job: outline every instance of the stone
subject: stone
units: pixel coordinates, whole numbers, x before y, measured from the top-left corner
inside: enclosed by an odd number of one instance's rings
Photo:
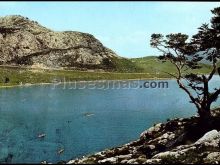
[[[124,159],[130,159],[132,156],[132,154],[127,154],[129,155],[120,155],[115,157],[118,158],[119,162],[120,161]]]
[[[141,132],[140,138],[142,139],[146,138],[146,135],[150,135],[151,136],[156,132],[160,131],[161,128],[163,124],[161,123],[159,123],[154,126],[150,128],[142,133]]]
[[[197,141],[196,140],[195,144],[207,143],[211,143],[215,140],[220,138],[220,134],[217,130],[213,130],[209,132],[208,132],[201,138]],[[215,144],[215,146],[218,146],[218,144]]]
[[[127,164],[128,159],[127,161],[126,159],[124,160],[123,160],[119,163],[123,164]]]
[[[207,163],[214,163],[218,164],[220,161],[220,152],[211,152],[213,153],[209,153],[205,159],[204,157],[204,162]]]
[[[127,164],[138,164],[137,160],[135,159],[131,159],[127,161]]]
[[[150,159],[146,160],[147,161],[143,164],[157,164],[161,162],[161,159]]]
[[[155,145],[148,145],[149,149],[153,150],[154,149],[156,148]]]
[[[117,163],[117,160],[119,160],[115,157],[112,157],[108,158],[98,161],[98,163]]]

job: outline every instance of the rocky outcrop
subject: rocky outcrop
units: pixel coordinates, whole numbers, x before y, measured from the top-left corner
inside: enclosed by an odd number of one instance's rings
[[[114,148],[99,152],[93,155],[85,156],[81,158],[68,161],[62,163],[73,164],[91,164],[96,163],[100,164],[105,163],[109,163],[116,164],[114,163],[127,164],[162,164],[185,163],[202,163],[200,164],[209,163],[220,163],[220,132],[220,128],[219,124],[220,120],[216,115],[212,115],[214,116],[209,125],[208,122],[203,125],[198,117],[195,116],[187,119],[176,119],[169,121],[165,124],[161,123],[155,125],[142,133],[137,141],[132,142],[119,147]]]
[[[54,68],[60,68],[65,67],[72,68],[113,69],[114,66],[112,60],[114,58],[120,58],[113,51],[103,46],[101,42],[96,39],[95,37],[90,34],[72,31],[59,32],[55,32],[40,25],[36,21],[32,21],[27,18],[17,15],[0,17],[0,64],[17,65],[36,66]]]
[[[194,163],[198,164],[199,163],[216,163],[216,164],[220,163],[220,134],[217,130],[213,130],[211,131],[206,133],[204,136],[194,143],[190,145],[181,145],[170,151],[168,151],[157,154],[147,161],[147,163],[155,162],[156,161],[159,163],[186,163],[184,164]]]

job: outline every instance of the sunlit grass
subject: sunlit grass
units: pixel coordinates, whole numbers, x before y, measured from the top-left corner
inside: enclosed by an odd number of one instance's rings
[[[155,57],[151,56],[151,57],[138,58],[132,59],[123,59],[116,61],[114,61],[117,68],[116,70],[111,72],[91,71],[62,70],[37,69],[24,68],[14,67],[10,67],[0,66],[0,86],[9,86],[25,84],[47,83],[51,83],[55,81],[62,81],[60,82],[69,81],[77,81],[100,80],[114,80],[137,79],[145,79],[168,78],[173,78],[168,73],[176,74],[176,69],[172,64],[168,62],[163,63]],[[208,74],[212,67],[204,64],[203,65],[202,69],[192,71],[198,74]],[[9,78],[9,82],[6,83],[6,78]]]

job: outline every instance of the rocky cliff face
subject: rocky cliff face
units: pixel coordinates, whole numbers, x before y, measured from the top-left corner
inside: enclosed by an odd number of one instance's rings
[[[12,16],[0,17],[0,64],[18,65],[39,66],[43,67],[56,68],[66,67],[71,68],[89,68],[111,69],[112,58],[119,58],[114,52],[102,45],[95,37],[90,34],[72,31],[59,32],[55,32],[40,25],[36,22],[24,17],[16,15]]]

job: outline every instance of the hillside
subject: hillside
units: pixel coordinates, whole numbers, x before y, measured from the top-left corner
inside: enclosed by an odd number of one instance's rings
[[[56,32],[42,26],[36,22],[24,17],[17,15],[10,16],[0,17],[0,64],[3,65],[29,66],[41,68],[60,68],[83,69],[95,69],[112,70],[116,70],[116,68],[124,68],[117,65],[117,60],[127,60],[120,57],[114,52],[105,46],[91,34],[73,31]],[[128,63],[132,63],[128,61]]]
[[[176,69],[174,65],[169,62],[168,61],[163,63],[163,62],[159,60],[156,56],[145,56],[147,57],[138,58],[134,58],[130,59],[135,66],[141,70],[141,72],[145,72],[157,75],[167,75],[167,73],[175,73],[176,71]],[[204,73],[202,74],[209,73],[212,68],[209,64],[203,63],[201,63],[202,68],[201,69],[197,69],[193,70],[193,72],[199,74]],[[219,61],[218,66],[220,66],[220,62]]]
[[[40,24],[25,17],[18,15],[12,15],[10,16],[0,17],[0,65],[4,65],[25,66],[33,68],[39,68],[43,69],[47,68],[83,70],[99,70],[119,72],[127,72],[131,73],[144,72],[156,75],[168,75],[164,72],[175,72],[174,67],[168,62],[162,64],[155,56],[151,56],[140,58],[135,58],[129,59],[120,57],[116,53],[105,46],[91,34],[73,31],[56,32],[40,25]],[[204,68],[195,72],[207,73],[211,69],[207,64],[203,64]]]

